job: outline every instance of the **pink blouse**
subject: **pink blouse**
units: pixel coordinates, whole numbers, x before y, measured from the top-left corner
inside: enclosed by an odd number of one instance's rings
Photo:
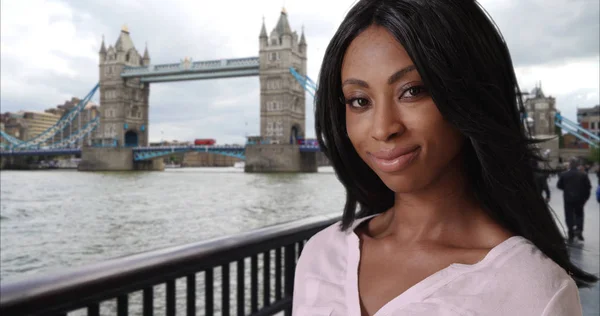
[[[573,316],[582,315],[579,293],[574,280],[558,265],[546,256],[534,245],[524,237],[516,236],[510,238],[493,248],[482,261],[472,265],[453,264],[427,277],[384,305],[374,316],[386,316],[409,315],[413,316],[450,315],[506,315],[515,316],[522,315]],[[346,233],[339,230],[339,222],[319,232],[306,243],[296,268],[293,302],[293,316],[361,316],[358,287],[358,269],[360,257],[359,239],[354,230],[358,224],[369,218],[361,218]]]

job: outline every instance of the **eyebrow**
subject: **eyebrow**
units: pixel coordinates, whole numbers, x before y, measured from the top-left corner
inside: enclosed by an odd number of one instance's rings
[[[410,65],[406,67],[401,69],[395,73],[390,76],[387,81],[390,85],[399,80],[408,73],[415,70],[417,68],[413,65]],[[354,84],[365,88],[369,88],[369,85],[365,81],[357,79],[351,78],[349,78],[342,83],[342,87],[348,84]]]

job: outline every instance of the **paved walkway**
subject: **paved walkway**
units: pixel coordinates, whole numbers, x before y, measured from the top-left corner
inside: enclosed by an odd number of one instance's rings
[[[594,174],[589,175],[593,188],[592,196],[585,205],[584,214],[584,232],[583,236],[586,241],[580,242],[575,242],[570,251],[572,260],[583,269],[588,272],[600,275],[600,205],[595,199],[595,191],[597,187],[598,179]],[[596,316],[600,315],[600,305],[599,301],[600,293],[600,286],[597,282],[594,287],[586,289],[580,289],[580,295],[583,308],[584,316]],[[561,225],[566,233],[562,195],[562,191],[556,188],[557,177],[553,177],[549,182],[551,193],[551,198],[550,205],[554,210],[559,220]]]

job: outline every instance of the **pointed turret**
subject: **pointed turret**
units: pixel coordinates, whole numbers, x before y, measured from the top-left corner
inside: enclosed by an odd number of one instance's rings
[[[104,34],[102,37],[101,47],[99,51],[99,55],[100,63],[104,62],[106,59],[106,50],[104,38]]]
[[[106,54],[106,50],[105,43],[104,34],[102,37],[101,47],[99,53],[102,54]]]
[[[265,24],[265,19],[263,15],[263,19],[260,33],[259,38],[259,49],[263,49],[267,47],[268,45],[268,37]]]
[[[143,58],[144,60],[148,59],[149,60],[150,58],[148,50],[147,42],[146,42]]]
[[[536,85],[534,89],[531,92],[531,96],[532,94],[534,98],[544,98],[545,96],[542,89],[542,84],[540,80]]]
[[[298,45],[298,49],[300,53],[305,54],[307,50],[307,45],[304,30],[304,25],[302,28],[301,36]]]
[[[302,30],[300,39],[299,44],[301,46],[305,46],[307,45],[305,37],[304,26],[302,26]]]
[[[150,57],[148,52],[147,41],[145,47],[145,48],[143,56],[143,65],[146,66],[150,64]]]
[[[282,8],[281,14],[275,29],[279,35],[291,35],[292,33],[291,28],[289,24],[287,16],[287,12],[285,8]]]
[[[115,44],[115,49],[118,51],[128,51],[133,48],[134,48],[134,46],[129,34],[129,31],[126,25],[123,25],[121,32]]]
[[[262,25],[260,33],[259,38],[268,38],[268,37],[265,24],[265,19],[263,15],[263,18]]]

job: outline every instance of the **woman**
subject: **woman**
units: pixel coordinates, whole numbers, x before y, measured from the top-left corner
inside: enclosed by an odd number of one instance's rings
[[[316,98],[316,132],[321,147],[327,155],[347,192],[346,204],[341,222],[318,233],[306,243],[296,269],[293,315],[377,315],[582,315],[576,284],[587,285],[597,281],[596,276],[585,273],[570,262],[565,243],[548,206],[535,188],[532,161],[540,161],[525,133],[520,117],[522,102],[508,49],[498,30],[482,8],[474,0],[361,0],[351,9],[328,46],[322,66]]]

